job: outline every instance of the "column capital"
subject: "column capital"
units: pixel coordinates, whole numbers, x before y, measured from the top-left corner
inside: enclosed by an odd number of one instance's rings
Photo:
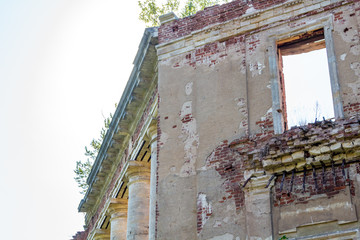
[[[110,231],[107,229],[96,229],[95,232],[94,236],[94,240],[105,240],[110,239]]]
[[[271,176],[267,175],[263,175],[261,176],[257,176],[252,178],[246,186],[245,188],[247,191],[251,191],[255,193],[257,193],[268,192],[274,184],[274,183],[273,179],[269,185],[269,183]],[[265,188],[268,184],[268,188]]]
[[[149,182],[150,180],[150,163],[146,162],[136,161],[129,161],[128,166],[128,168],[125,175],[128,180],[128,184],[127,185],[133,184],[135,182]]]
[[[150,144],[157,140],[157,122],[156,118],[153,118],[153,119],[150,124],[146,132],[150,140]]]
[[[127,217],[128,201],[127,199],[122,199],[112,198],[111,200],[110,198],[110,203],[108,207],[107,211],[111,218],[112,219],[117,218],[121,218],[121,217],[125,218]]]

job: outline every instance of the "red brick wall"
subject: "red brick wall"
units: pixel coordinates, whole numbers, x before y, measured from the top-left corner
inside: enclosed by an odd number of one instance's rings
[[[286,2],[286,0],[259,0],[247,1],[239,0],[237,1],[233,1],[229,3],[221,5],[217,5],[210,7],[206,8],[202,11],[197,12],[196,14],[185,18],[176,20],[172,22],[161,25],[159,29],[159,43],[163,43],[189,34],[193,31],[201,29],[212,24],[224,22],[240,17],[245,14],[248,9],[252,6],[256,10],[267,8],[274,5]]]
[[[189,52],[185,55],[185,59],[182,59],[181,62],[177,62],[172,66],[175,68],[179,68],[185,65],[192,66],[195,70],[198,65],[206,64],[210,67],[214,65],[223,59],[227,58],[227,53],[229,48],[234,48],[236,53],[241,53],[243,56],[242,65],[244,69],[246,67],[245,62],[245,52],[246,54],[245,45],[245,35],[238,35],[240,36],[233,37],[221,42],[218,41],[199,47],[194,50]]]
[[[244,206],[244,193],[239,183],[243,181],[243,176],[245,168],[244,165],[245,161],[241,157],[239,153],[229,147],[228,141],[224,141],[220,146],[216,148],[206,161],[206,165],[208,168],[215,167],[216,171],[220,174],[221,178],[224,179],[224,187],[226,190],[226,195],[218,202],[222,203],[228,199],[234,199],[237,212]]]
[[[303,189],[303,180],[304,172],[299,173],[294,176],[292,191],[290,191],[291,187],[291,181],[292,175],[291,173],[287,173],[284,180],[282,192],[280,188],[282,180],[282,175],[278,176],[275,181],[274,192],[274,207],[276,207],[291,204],[306,204],[308,200],[314,196],[322,194],[326,194],[328,198],[330,198],[339,193],[343,189],[350,187],[351,196],[355,196],[355,187],[353,181],[349,179],[348,172],[350,167],[349,163],[344,167],[345,175],[347,180],[345,182],[342,172],[342,167],[338,165],[334,167],[335,173],[335,182],[331,167],[325,167],[325,185],[323,182],[323,173],[322,168],[316,169],[316,177],[317,189],[315,184],[315,180],[312,169],[308,169],[306,172],[305,185],[305,192]],[[351,167],[359,169],[359,163],[354,163]]]
[[[214,167],[224,181],[224,187],[227,194],[218,202],[222,203],[229,199],[235,199],[236,210],[240,210],[244,205],[244,198],[243,185],[246,180],[244,176],[244,171],[252,169],[263,169],[263,159],[269,159],[270,155],[275,160],[278,153],[289,154],[303,149],[308,155],[307,150],[314,146],[332,144],[338,142],[347,142],[359,136],[360,119],[350,119],[333,122],[319,122],[301,127],[295,127],[279,135],[274,135],[272,131],[261,133],[256,135],[235,140],[229,144],[227,141],[222,142],[209,156],[206,160],[206,168]],[[339,193],[343,188],[350,187],[351,196],[355,196],[355,187],[353,181],[349,177],[349,170],[351,169],[359,174],[360,172],[360,164],[355,159],[351,159],[352,163],[347,162],[350,159],[346,159],[344,167],[346,181],[343,177],[342,165],[338,163],[334,165],[335,175],[335,183],[333,175],[332,168],[329,164],[325,167],[325,183],[323,183],[322,172],[322,166],[316,166],[317,189],[315,183],[312,168],[308,164],[305,183],[305,190],[303,193],[303,181],[304,171],[298,169],[294,176],[292,192],[290,191],[292,172],[287,172],[284,179],[282,192],[280,189],[282,179],[282,175],[278,175],[275,181],[274,193],[274,206],[279,206],[294,203],[304,203],[314,195],[325,194],[329,197]],[[272,121],[264,120],[258,124],[265,124]]]

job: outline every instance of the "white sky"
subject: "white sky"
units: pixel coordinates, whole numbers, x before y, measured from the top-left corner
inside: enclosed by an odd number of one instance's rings
[[[137,1],[95,0],[0,0],[0,132],[1,136],[0,181],[1,196],[0,205],[2,209],[0,221],[1,239],[54,240],[70,239],[73,234],[82,229],[84,216],[76,211],[82,197],[73,179],[76,160],[84,159],[84,146],[89,144],[92,138],[97,137],[103,124],[103,117],[114,111],[114,104],[119,101],[124,86],[132,69],[132,64],[145,27],[138,19]]]
[[[327,119],[334,117],[333,104],[327,58],[326,49],[323,49],[296,55],[284,56],[283,59],[287,109],[289,127],[296,125],[304,125],[304,123],[311,123],[315,121],[316,109],[316,103],[318,103],[317,113],[318,113],[317,120]]]

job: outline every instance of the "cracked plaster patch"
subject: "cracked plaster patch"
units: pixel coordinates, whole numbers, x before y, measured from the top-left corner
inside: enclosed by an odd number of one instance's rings
[[[354,55],[360,55],[360,44],[359,46],[360,40],[359,33],[357,29],[353,27],[347,27],[341,31],[340,34],[342,38],[345,42],[353,44],[354,45],[350,46],[350,52]]]
[[[355,72],[355,76],[356,74],[359,78],[360,76],[360,62],[354,62],[350,64],[351,69]]]
[[[169,136],[166,132],[162,132],[160,136],[159,143],[159,147],[162,148],[167,141],[169,137]]]
[[[207,221],[212,213],[212,204],[209,202],[207,200],[206,194],[202,193],[199,193],[197,201],[198,208],[200,208],[201,214],[201,225],[204,226]]]
[[[265,67],[265,65],[258,61],[259,62],[254,63],[250,63],[249,65],[249,69],[252,74],[252,77],[254,77],[262,74],[262,71]]]
[[[188,95],[189,96],[192,92],[193,82],[188,82],[190,83],[187,83],[185,87],[185,91],[186,95]]]
[[[261,121],[265,121],[268,116],[268,115],[272,113],[272,108],[269,108],[265,115],[261,117]]]
[[[360,62],[354,62],[350,64],[350,68],[354,71],[355,75],[359,77],[360,79]],[[353,93],[353,94],[357,95],[359,91],[360,87],[360,85],[358,81],[357,81],[353,83],[349,83],[347,84],[351,89]]]
[[[344,61],[347,55],[345,52],[344,54],[340,55],[340,59],[343,61]]]
[[[195,165],[197,154],[197,149],[199,145],[199,136],[197,130],[196,119],[192,117],[192,101],[188,101],[183,104],[182,109],[180,113],[180,117],[182,120],[182,126],[181,130],[182,132],[179,138],[183,139],[184,145],[184,165],[181,167],[180,174],[181,177],[185,177],[195,175],[196,172]]]
[[[246,102],[244,98],[235,98],[236,105],[238,106],[238,110],[239,112],[242,116],[241,120],[239,124],[239,128],[240,130],[243,129],[247,130],[248,123],[247,121],[247,117],[248,115]]]
[[[355,55],[360,55],[360,45],[354,45],[350,47],[350,52]]]
[[[217,220],[216,220],[213,226],[214,228],[219,227],[221,227],[222,223],[221,225],[221,221]]]

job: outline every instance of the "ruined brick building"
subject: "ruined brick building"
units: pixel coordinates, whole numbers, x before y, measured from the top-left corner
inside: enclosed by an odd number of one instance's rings
[[[79,207],[79,212],[86,212],[86,228],[73,239],[182,240],[242,240],[277,239],[285,235],[291,239],[360,239],[360,115],[360,0],[236,0],[226,4],[210,7],[191,16],[181,19],[170,13],[162,16],[160,27],[146,29],[134,62],[134,68],[88,180],[89,188]],[[287,81],[282,72],[282,56],[322,49],[326,49],[334,119],[318,121],[299,127],[288,127],[285,87]]]

